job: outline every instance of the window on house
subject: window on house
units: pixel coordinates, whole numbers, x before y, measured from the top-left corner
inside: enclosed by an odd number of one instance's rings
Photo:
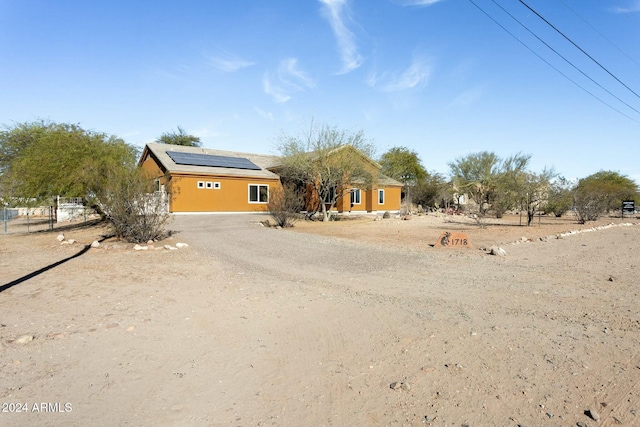
[[[385,203],[384,198],[385,200],[385,195],[384,190],[380,189],[378,191],[378,204],[382,205]]]
[[[351,192],[351,204],[353,205],[362,203],[361,202],[361,190],[359,189],[354,189],[356,188],[352,189],[351,188],[350,194]]]
[[[197,188],[201,189],[205,188],[205,183],[202,181],[198,181],[197,184]]]
[[[214,182],[213,184],[213,188],[216,189],[220,189],[221,187],[221,183],[219,182]]]
[[[155,179],[154,181],[153,188],[154,192],[159,192],[161,189],[160,181],[159,179]]]
[[[212,189],[213,187],[213,183],[211,182],[206,182],[206,189]]]
[[[268,185],[249,184],[249,203],[268,203]]]

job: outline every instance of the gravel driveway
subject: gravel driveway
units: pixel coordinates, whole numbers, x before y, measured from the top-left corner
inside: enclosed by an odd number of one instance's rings
[[[303,232],[262,227],[263,215],[176,216],[169,227],[176,232],[170,243],[188,242],[187,249],[134,251],[129,247],[93,248],[85,254],[3,292],[0,299],[0,345],[5,363],[0,364],[0,402],[60,402],[73,404],[71,413],[0,413],[1,425],[210,425],[214,426],[321,425],[450,426],[473,425],[593,425],[596,412],[602,426],[640,424],[640,331],[638,282],[640,226],[616,227],[566,237],[506,246],[507,257],[490,256],[479,250],[430,248],[421,221],[367,222],[354,230],[384,233],[382,241],[369,234],[366,242]],[[60,244],[51,233],[7,236],[0,240],[1,272],[13,279],[76,252],[78,248]],[[93,241],[104,230],[93,228],[66,232],[81,244]],[[420,236],[410,245],[398,240],[398,230]]]

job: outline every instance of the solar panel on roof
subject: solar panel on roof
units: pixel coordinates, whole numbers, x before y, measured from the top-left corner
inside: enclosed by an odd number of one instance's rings
[[[177,164],[195,166],[217,167],[252,170],[260,170],[262,169],[249,160],[245,158],[224,156],[204,154],[167,151],[167,155]]]

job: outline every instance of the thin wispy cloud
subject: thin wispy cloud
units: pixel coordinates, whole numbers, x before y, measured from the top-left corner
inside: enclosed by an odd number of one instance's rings
[[[348,12],[348,0],[319,0],[323,6],[323,10],[325,17],[329,22],[336,38],[340,54],[342,61],[343,67],[339,74],[345,74],[361,66],[364,60],[359,53],[355,40],[355,36],[345,23],[345,19],[349,19]]]
[[[376,87],[385,92],[396,92],[422,88],[427,85],[431,72],[431,67],[424,59],[414,59],[413,63],[406,69],[400,72],[386,73],[380,75],[373,73],[368,79],[366,83],[373,87]]]
[[[249,67],[255,64],[238,56],[231,54],[226,53],[221,55],[211,56],[208,59],[212,66],[220,71],[225,72],[233,72],[243,68]]]
[[[276,73],[272,73],[266,72],[263,77],[263,86],[265,93],[273,97],[276,102],[283,103],[291,99],[291,93],[300,92],[315,87],[315,81],[311,78],[302,70],[298,66],[298,62],[296,58],[286,58],[279,63]]]
[[[628,6],[619,6],[611,9],[615,13],[635,13],[640,12],[640,0],[636,0],[634,1],[629,3]]]
[[[463,107],[468,106],[474,103],[481,98],[484,89],[477,87],[479,88],[474,88],[469,90],[462,93],[453,100],[446,108]]]
[[[275,101],[279,103],[283,103],[288,101],[291,98],[286,92],[283,88],[273,83],[271,78],[268,72],[263,75],[263,86],[264,92],[268,95],[272,96]]]
[[[444,0],[395,0],[394,2],[402,6],[430,6],[437,3],[438,3]]]
[[[315,81],[308,76],[305,72],[299,69],[297,64],[298,62],[296,58],[288,58],[281,61],[278,68],[278,74],[280,79],[289,86],[299,89],[303,87],[311,88],[315,87]]]

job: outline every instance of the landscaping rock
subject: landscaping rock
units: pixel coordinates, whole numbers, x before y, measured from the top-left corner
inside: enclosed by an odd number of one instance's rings
[[[401,388],[406,391],[410,391],[411,389],[411,387],[409,383],[407,382],[402,382],[401,384]]]
[[[24,335],[20,336],[15,339],[15,343],[20,344],[25,344],[32,341],[34,338],[34,336],[32,335]]]
[[[391,214],[390,211],[385,211],[382,218],[385,219],[389,219],[391,218]]]
[[[390,384],[390,388],[394,390],[399,390],[401,387],[401,383],[399,382],[393,382]]]
[[[493,255],[502,257],[506,256],[506,252],[503,248],[495,246],[492,246],[490,249],[490,255]]]
[[[60,234],[55,238],[60,242],[61,242],[65,240],[64,234],[60,233],[62,234]]]
[[[188,247],[189,245],[185,243],[176,243],[176,245],[175,246],[180,249]]]
[[[92,248],[96,248],[100,247],[100,242],[96,240],[92,242],[91,246]]]
[[[137,251],[143,250],[147,250],[149,248],[146,246],[142,246],[138,244],[137,244],[132,248]]]
[[[176,250],[179,248],[166,244],[168,245],[164,245],[164,248],[168,250]]]
[[[600,420],[600,416],[596,410],[594,409],[587,409],[589,410],[585,411],[585,414],[595,421],[599,421]]]

